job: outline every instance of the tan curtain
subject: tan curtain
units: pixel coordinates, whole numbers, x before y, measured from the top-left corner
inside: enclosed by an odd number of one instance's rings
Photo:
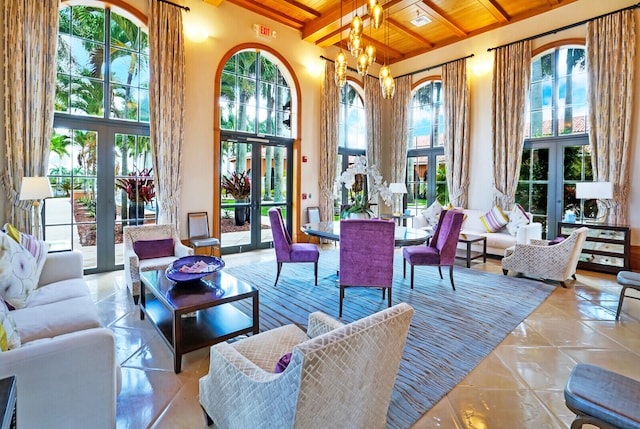
[[[526,100],[530,80],[531,54],[530,41],[523,41],[500,48],[495,49],[494,56],[492,107],[492,140],[494,179],[494,202],[504,208],[510,210],[514,203],[524,142],[525,110]]]
[[[632,142],[631,127],[633,104],[635,47],[636,40],[634,14],[633,10],[627,10],[589,22],[587,26],[587,40],[586,44],[589,81],[588,97],[590,108],[590,139],[594,180],[612,182],[614,187],[612,206],[608,214],[608,222],[615,225],[628,225],[628,199],[630,188],[629,166],[630,146]]]
[[[4,132],[6,156],[6,171],[0,176],[7,201],[4,219],[24,231],[31,231],[30,206],[28,202],[18,200],[22,177],[45,176],[47,171],[54,110],[56,50],[57,41],[59,0],[10,0],[3,1],[4,71]]]
[[[177,7],[155,0],[150,0],[149,15],[150,71],[150,135],[156,186],[156,197],[159,210],[158,224],[174,224],[179,228],[179,204],[181,193],[181,164],[184,130],[184,85],[185,68],[183,27],[181,10]]]
[[[375,165],[380,168],[381,157],[382,109],[383,98],[378,78],[366,75],[364,79],[364,84],[365,96],[364,105],[366,121],[367,139],[367,162],[369,166]]]
[[[333,220],[334,200],[334,184],[336,177],[336,163],[338,148],[339,95],[340,90],[334,81],[334,64],[326,60],[325,65],[324,79],[322,83],[321,114],[321,132],[320,175],[320,199],[319,203],[320,213],[320,218],[325,221]]]
[[[444,141],[447,183],[450,202],[454,207],[468,207],[469,159],[470,144],[469,139],[469,89],[466,70],[466,58],[446,64],[443,68],[442,81],[444,92]]]
[[[400,78],[395,79],[396,89],[394,97],[391,104],[391,122],[393,126],[392,131],[392,138],[390,146],[391,158],[390,182],[401,183],[405,182],[407,159],[408,137],[411,96],[411,76],[405,76]]]

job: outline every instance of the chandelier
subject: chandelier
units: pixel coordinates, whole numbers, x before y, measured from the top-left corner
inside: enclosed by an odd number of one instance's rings
[[[374,45],[370,43],[365,47],[363,41],[364,23],[358,12],[358,8],[354,7],[355,14],[352,18],[349,35],[348,48],[351,54],[357,60],[357,71],[362,76],[368,75],[368,67],[376,61],[376,49]],[[378,0],[366,0],[367,4],[370,23],[369,28],[369,38],[372,39],[371,35],[372,27],[377,29],[381,26],[383,17],[383,9]]]
[[[391,71],[387,63],[387,54],[385,50],[385,61],[379,72],[379,79],[382,91],[382,95],[384,99],[390,99],[394,97],[395,91],[395,82],[391,73]],[[386,26],[386,45],[389,46],[389,25],[387,21]]]
[[[337,86],[341,88],[346,84],[347,78],[346,79],[347,72],[348,62],[346,54],[342,51],[342,4],[343,0],[340,0],[340,52],[338,53],[334,62],[334,80]]]

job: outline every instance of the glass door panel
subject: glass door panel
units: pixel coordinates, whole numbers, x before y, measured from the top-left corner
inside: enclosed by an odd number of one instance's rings
[[[229,141],[224,141],[222,145],[221,168],[221,209],[220,218],[221,238],[221,248],[233,247],[243,252],[244,248],[252,245],[251,230],[251,193],[252,183],[250,174],[252,154],[252,144]]]
[[[428,205],[427,202],[427,174],[429,162],[429,157],[426,156],[407,157],[408,166],[407,167],[407,207],[411,210],[411,214],[415,216],[421,210]]]

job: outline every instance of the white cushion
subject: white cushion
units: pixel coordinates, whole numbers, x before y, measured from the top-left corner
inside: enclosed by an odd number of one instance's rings
[[[524,209],[520,204],[516,204],[513,209],[508,215],[509,221],[506,226],[507,230],[511,235],[516,236],[519,228],[523,225],[530,224],[531,220]]]
[[[422,216],[426,219],[428,226],[433,226],[437,224],[441,212],[442,212],[443,208],[436,199],[429,207],[421,211]]]
[[[27,300],[26,307],[31,307],[44,305],[84,296],[89,296],[90,294],[88,287],[83,279],[68,279],[43,286],[34,290]]]
[[[4,301],[0,296],[0,352],[9,350],[19,348],[21,344],[21,339],[14,322]]]
[[[29,294],[36,288],[40,272],[37,271],[37,262],[33,255],[19,244],[5,232],[0,231],[0,294],[6,302],[17,308],[23,308],[26,304]]]
[[[509,220],[502,210],[499,206],[494,206],[491,210],[480,217],[482,223],[486,231],[490,233],[499,231],[501,229],[507,224]]]

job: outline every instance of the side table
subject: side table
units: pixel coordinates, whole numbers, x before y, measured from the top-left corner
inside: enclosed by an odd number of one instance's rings
[[[487,246],[486,237],[477,235],[467,234],[461,233],[457,242],[466,244],[466,253],[463,249],[458,251],[456,257],[461,258],[466,260],[466,267],[469,268],[472,260],[480,258],[483,258],[483,262],[486,263],[486,248]],[[471,247],[473,243],[478,243],[482,241],[482,251],[472,251]]]
[[[16,376],[11,376],[6,378],[0,379],[0,429],[11,429],[16,428],[16,405],[17,401],[16,380]]]

